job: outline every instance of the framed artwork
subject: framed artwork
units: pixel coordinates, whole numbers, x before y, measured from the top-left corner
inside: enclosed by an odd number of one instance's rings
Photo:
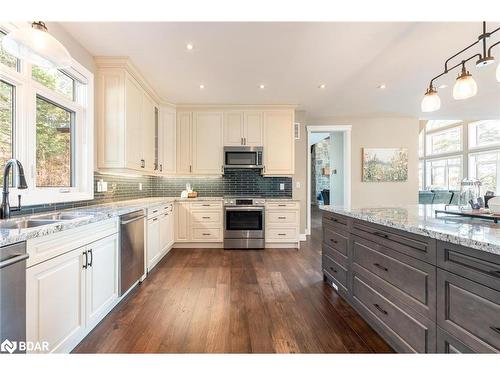
[[[404,148],[362,148],[362,182],[403,182],[408,180],[408,149]]]

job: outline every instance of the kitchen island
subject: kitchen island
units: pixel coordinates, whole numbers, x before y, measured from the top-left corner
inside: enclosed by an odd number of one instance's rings
[[[435,353],[500,352],[500,225],[481,220],[445,216],[436,218],[433,211],[443,207],[428,205],[415,205],[402,207],[347,209],[323,206],[323,250],[322,259],[324,280],[328,283],[365,318],[370,325],[385,338],[397,352]]]

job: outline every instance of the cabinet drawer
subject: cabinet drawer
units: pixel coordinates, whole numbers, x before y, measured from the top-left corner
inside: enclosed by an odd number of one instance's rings
[[[266,209],[284,209],[295,210],[299,209],[299,202],[270,202],[265,204]]]
[[[436,328],[435,323],[419,317],[415,314],[410,314],[396,305],[386,298],[378,291],[373,288],[358,275],[354,272],[353,277],[352,299],[354,304],[358,309],[362,315],[372,322],[377,331],[391,343],[398,352],[435,353]]]
[[[323,227],[328,226],[333,226],[346,231],[348,230],[348,225],[349,219],[345,216],[340,215],[332,213],[333,212],[323,211],[323,215],[322,220]]]
[[[191,202],[191,209],[208,209],[212,208],[213,209],[218,208],[222,209],[222,202],[218,201],[204,201],[200,202]]]
[[[279,225],[283,224],[286,225],[294,224],[298,223],[298,211],[290,210],[274,210],[270,211],[266,211],[266,224]]]
[[[329,274],[329,276],[336,280],[343,288],[347,290],[347,269],[340,264],[335,261],[331,258],[323,254],[322,259],[322,265],[323,271]]]
[[[197,241],[208,241],[206,242],[215,241],[221,241],[222,239],[222,229],[220,228],[193,228],[192,231],[192,240]]]
[[[454,337],[445,331],[438,327],[437,330],[437,353],[446,354],[459,354],[474,353],[474,351],[470,348]]]
[[[201,226],[203,227],[207,225],[217,226],[221,226],[222,220],[222,213],[219,211],[191,211],[191,218],[193,226]]]
[[[438,269],[437,278],[437,289],[438,295],[437,306],[437,321],[440,326],[475,351],[480,353],[491,352],[500,352],[500,292],[448,272]]]
[[[377,285],[402,302],[421,314],[435,321],[436,317],[436,293],[435,289],[436,275],[436,267],[426,263],[384,247],[378,244],[356,236],[352,236],[352,258],[353,268],[356,267],[362,268],[361,272],[368,272],[377,277],[370,277]],[[378,281],[378,277],[386,282]]]
[[[297,241],[298,233],[297,228],[266,228],[265,233],[265,240],[273,242],[292,242]]]
[[[437,259],[438,267],[467,278],[500,291],[500,256],[479,250],[469,248],[455,244],[438,241],[437,246]]]
[[[354,220],[352,226],[352,233],[356,235],[377,243],[389,248],[422,260],[432,264],[436,264],[436,240],[416,235],[406,232],[394,230],[388,230],[386,227],[357,220]]]
[[[327,256],[331,258],[344,267],[347,267],[348,261],[348,257],[334,248],[329,246],[328,245],[323,243],[322,248],[322,254]]]
[[[340,231],[338,229],[328,226],[323,226],[323,243],[333,248],[343,254],[347,256],[348,240],[348,233]]]

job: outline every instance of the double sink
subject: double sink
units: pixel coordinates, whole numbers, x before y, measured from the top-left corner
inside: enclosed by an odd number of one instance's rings
[[[37,227],[69,221],[77,219],[84,219],[90,217],[89,215],[81,215],[70,213],[57,212],[59,213],[53,213],[34,216],[29,217],[25,218],[21,218],[17,220],[11,220],[3,222],[0,221],[0,229],[14,230],[17,229],[24,229]]]

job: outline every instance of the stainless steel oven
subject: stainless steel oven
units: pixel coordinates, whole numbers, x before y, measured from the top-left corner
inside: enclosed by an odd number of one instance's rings
[[[259,169],[263,168],[263,147],[237,146],[224,147],[224,168],[228,169],[231,168],[248,168]]]
[[[230,198],[224,200],[224,248],[229,249],[262,249],[265,245],[265,216],[264,205],[265,201],[261,199],[243,198]]]

